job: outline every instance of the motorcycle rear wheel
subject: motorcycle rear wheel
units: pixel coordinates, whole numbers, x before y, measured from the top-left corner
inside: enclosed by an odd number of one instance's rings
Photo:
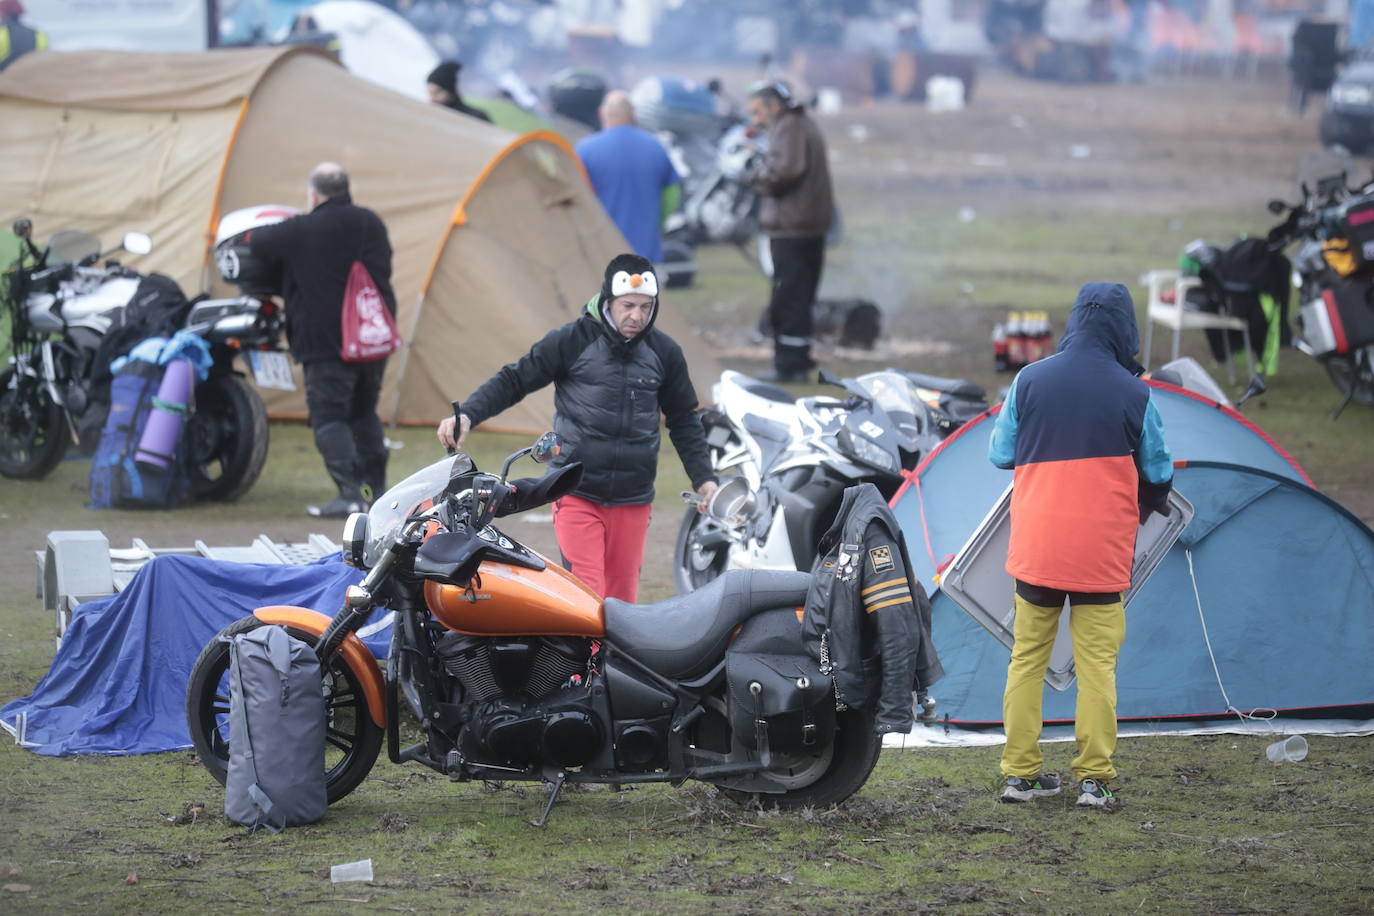
[[[63,458],[69,443],[66,415],[63,408],[52,399],[45,386],[32,378],[21,377],[16,380],[16,370],[11,366],[0,373],[0,476],[19,479],[37,479],[47,476]]]
[[[358,675],[349,668],[340,655],[336,655],[324,677],[328,721],[325,773],[328,803],[332,804],[350,794],[369,773],[381,748],[386,730],[371,720]],[[251,616],[240,619],[224,629],[204,647],[192,669],[186,696],[187,722],[193,745],[202,763],[220,784],[226,783],[229,757],[229,638],[269,624]],[[313,646],[318,641],[315,635],[288,627],[288,634]]]
[[[1328,376],[1342,395],[1351,397],[1353,402],[1365,407],[1374,406],[1374,367],[1360,364],[1365,360],[1347,356],[1332,356],[1325,361],[1325,366]]]
[[[824,808],[841,803],[858,791],[866,782],[876,763],[881,749],[881,738],[873,732],[873,715],[861,710],[850,709],[837,715],[837,730],[832,744],[816,754],[775,755],[780,758],[775,768],[783,785],[797,785],[781,793],[749,792],[721,787],[725,794],[739,804],[771,810],[789,810],[807,807]]]
[[[195,411],[188,422],[186,438],[189,482],[192,498],[225,501],[236,500],[250,489],[259,477],[265,464],[269,441],[269,431],[265,406],[256,390],[241,376],[229,374],[211,378],[197,387],[195,395]]]

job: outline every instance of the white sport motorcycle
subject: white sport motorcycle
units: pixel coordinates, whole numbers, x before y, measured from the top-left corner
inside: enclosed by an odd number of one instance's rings
[[[808,570],[819,540],[832,523],[845,487],[872,481],[885,496],[892,496],[908,471],[955,429],[988,408],[985,391],[976,384],[887,368],[852,379],[841,379],[822,369],[819,381],[842,388],[844,395],[795,397],[784,389],[729,370],[712,389],[716,406],[702,412],[706,438],[720,486],[704,513],[697,511],[695,494],[682,494],[691,505],[683,519],[674,554],[675,584],[679,593],[694,591],[730,569]]]

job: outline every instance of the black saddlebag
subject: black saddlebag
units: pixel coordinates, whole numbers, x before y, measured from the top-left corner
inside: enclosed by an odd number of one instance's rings
[[[731,651],[727,655],[726,667],[730,698],[729,703],[731,724],[736,737],[742,745],[758,751],[760,730],[766,730],[769,749],[774,752],[793,752],[823,746],[832,740],[835,727],[835,704],[831,679],[820,672],[819,664],[808,656],[758,654]]]

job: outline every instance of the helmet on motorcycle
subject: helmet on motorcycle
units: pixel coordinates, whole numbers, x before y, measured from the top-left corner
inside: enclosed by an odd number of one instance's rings
[[[252,255],[250,241],[254,230],[281,222],[300,213],[293,207],[278,205],[265,205],[237,210],[224,216],[217,227],[215,251],[216,264],[222,279],[239,287],[247,294],[275,295],[280,293],[278,279],[260,265]]]

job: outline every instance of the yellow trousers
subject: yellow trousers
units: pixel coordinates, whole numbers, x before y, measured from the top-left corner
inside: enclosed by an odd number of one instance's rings
[[[1075,724],[1077,755],[1071,763],[1075,778],[1109,780],[1117,774],[1111,760],[1117,739],[1115,666],[1125,633],[1124,608],[1120,601],[1110,604],[1071,604],[1070,630],[1072,634],[1077,685]],[[1062,608],[1034,605],[1016,594],[1014,636],[1003,707],[1006,742],[1000,768],[1004,776],[1033,778],[1043,772],[1043,758],[1039,746],[1042,723],[1043,680],[1051,658]]]

